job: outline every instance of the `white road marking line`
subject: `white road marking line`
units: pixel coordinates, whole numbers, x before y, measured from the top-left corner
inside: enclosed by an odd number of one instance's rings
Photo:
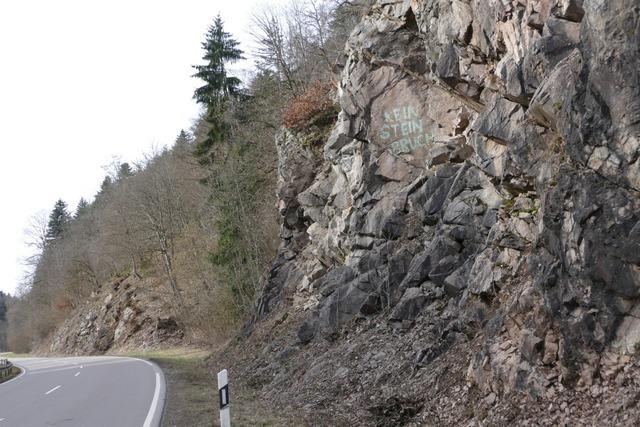
[[[155,375],[155,390],[152,402],[143,426],[144,427],[150,427],[154,417],[158,403],[160,391],[160,374],[156,372]]]
[[[17,363],[28,367],[33,370],[44,369],[48,368],[55,367],[65,366],[65,364],[56,363],[52,364],[53,363],[42,364],[38,364],[26,363],[18,361]]]
[[[52,362],[41,364],[37,364],[19,361],[17,361],[17,364],[28,367],[29,368],[34,371],[47,369],[56,368],[67,366],[71,366],[70,364],[64,363]]]
[[[73,366],[65,366],[67,367],[55,368],[44,368],[40,370],[31,371],[30,374],[39,374],[69,370],[73,370],[79,367]],[[97,366],[101,366],[113,364],[126,363],[130,363],[132,360],[113,360],[115,361],[98,362],[87,365],[91,367]],[[79,368],[84,368],[81,365]]]
[[[57,386],[45,393],[45,395],[48,395],[53,392],[61,388],[61,385],[59,385]]]
[[[77,372],[74,376],[76,377],[80,375],[80,372]]]

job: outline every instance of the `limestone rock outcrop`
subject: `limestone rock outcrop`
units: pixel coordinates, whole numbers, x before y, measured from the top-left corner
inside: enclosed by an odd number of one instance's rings
[[[171,314],[167,313],[167,304],[149,289],[156,285],[152,279],[139,280],[129,277],[115,279],[105,284],[94,294],[89,302],[75,310],[72,315],[56,330],[45,346],[37,349],[37,353],[70,354],[85,355],[128,350],[143,350],[178,345],[182,343],[185,331]]]

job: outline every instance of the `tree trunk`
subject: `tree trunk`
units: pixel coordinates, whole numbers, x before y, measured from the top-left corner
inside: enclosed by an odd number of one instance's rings
[[[136,259],[135,255],[132,254],[131,256],[131,260],[132,268],[131,275],[136,279],[140,280],[142,277],[139,273]]]
[[[182,303],[182,296],[176,280],[172,269],[171,262],[167,253],[163,250],[162,255],[163,262],[165,269],[170,285],[171,289],[178,300],[181,305]]]

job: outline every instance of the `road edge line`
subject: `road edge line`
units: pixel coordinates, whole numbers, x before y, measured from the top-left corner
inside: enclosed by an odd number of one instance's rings
[[[156,383],[156,387],[154,391],[154,396],[146,418],[143,427],[161,426],[164,415],[166,398],[166,382],[164,373],[158,365],[152,362],[143,359],[135,358],[130,358],[139,361],[151,366],[155,373]],[[158,413],[159,412],[157,424],[152,424]],[[162,411],[157,411],[159,406]]]

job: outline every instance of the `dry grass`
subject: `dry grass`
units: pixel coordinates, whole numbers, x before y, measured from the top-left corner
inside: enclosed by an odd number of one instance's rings
[[[162,426],[167,427],[181,427],[186,426],[195,427],[218,426],[217,379],[207,368],[206,361],[211,352],[199,349],[174,348],[156,351],[119,353],[115,355],[143,358],[150,360],[158,364],[164,372],[167,385],[167,396]],[[273,408],[268,408],[261,404],[259,400],[239,389],[231,381],[231,409],[233,426],[259,426],[263,427],[280,426],[291,426],[295,425],[282,420],[272,414]]]
[[[134,352],[120,353],[115,355],[143,358],[153,361],[161,367],[165,376],[167,391],[163,421],[163,426],[192,426],[197,427],[212,426],[215,413],[214,399],[217,394],[217,387],[214,379],[206,369],[205,360],[209,353],[199,349],[176,348],[146,352]]]
[[[12,359],[20,358],[35,357],[33,354],[21,353],[8,352],[4,353],[0,353],[0,358],[6,358],[11,360]]]

